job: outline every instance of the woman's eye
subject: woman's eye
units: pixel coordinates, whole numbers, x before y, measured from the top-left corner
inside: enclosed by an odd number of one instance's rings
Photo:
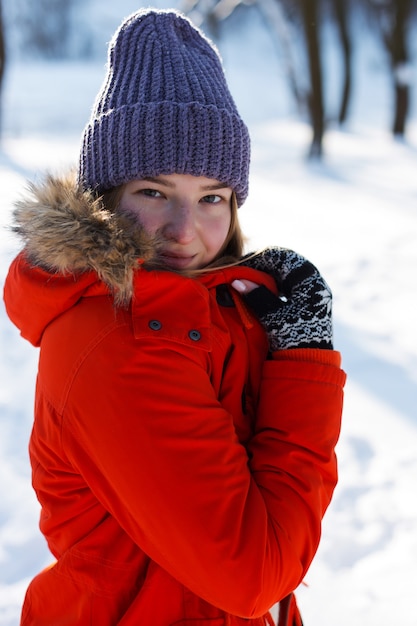
[[[158,198],[162,196],[161,192],[160,192],[155,189],[149,189],[145,188],[147,189],[142,189],[137,192],[146,196],[151,197]]]
[[[222,201],[222,198],[218,195],[211,194],[213,195],[208,195],[203,197],[202,201],[206,203],[212,204],[216,204]]]

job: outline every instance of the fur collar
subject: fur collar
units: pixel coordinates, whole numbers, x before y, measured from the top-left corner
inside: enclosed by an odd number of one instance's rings
[[[20,235],[23,240],[28,258],[31,263],[53,273],[76,274],[93,270],[110,289],[118,303],[126,303],[131,299],[133,287],[133,272],[140,262],[151,266],[157,257],[157,240],[146,235],[133,219],[105,209],[100,198],[96,199],[92,194],[79,189],[74,175],[59,178],[49,176],[40,184],[30,184],[28,196],[15,204],[13,230]]]

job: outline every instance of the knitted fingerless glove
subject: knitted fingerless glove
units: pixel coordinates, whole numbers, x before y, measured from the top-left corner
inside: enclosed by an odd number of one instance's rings
[[[263,271],[273,276],[277,285],[279,295],[277,297],[263,285],[244,295],[244,299],[257,316],[267,333],[271,351],[294,348],[320,348],[333,349],[332,316],[332,295],[328,286],[315,266],[306,259],[292,250],[275,247],[268,248],[256,255],[247,255],[243,260],[244,265]]]

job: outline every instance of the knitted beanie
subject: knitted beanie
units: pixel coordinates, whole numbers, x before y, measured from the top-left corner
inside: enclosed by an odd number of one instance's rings
[[[227,85],[220,57],[214,45],[184,16],[174,10],[139,10],[124,21],[110,42],[107,75],[95,102],[90,120],[83,132],[78,179],[82,188],[102,192],[134,179],[173,173],[188,174],[216,179],[234,189],[239,207],[247,197],[250,154],[250,144],[248,131],[238,112]]]

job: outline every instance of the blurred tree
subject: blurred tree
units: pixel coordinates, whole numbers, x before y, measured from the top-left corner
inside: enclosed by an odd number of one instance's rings
[[[306,65],[296,68],[292,62],[291,70],[288,74],[298,103],[303,110],[308,109],[313,130],[313,137],[309,156],[316,157],[321,157],[323,149],[322,145],[325,131],[325,109],[324,86],[326,78],[324,71],[323,56],[325,43],[322,34],[322,28],[326,24],[336,28],[342,51],[343,78],[341,98],[337,117],[339,124],[346,122],[351,95],[352,75],[352,50],[353,46],[350,31],[351,14],[360,0],[257,0],[260,5],[271,1],[284,8],[287,21],[297,25],[301,28],[305,42],[306,55]],[[288,28],[281,28],[281,34],[275,29],[282,40],[282,32],[288,32]],[[306,90],[306,78],[309,85]]]
[[[20,47],[24,55],[49,59],[64,59],[76,56],[84,56],[89,52],[82,40],[87,38],[86,29],[80,28],[80,23],[77,19],[77,15],[83,7],[83,0],[35,0],[13,0],[15,4],[15,18],[18,29]]]
[[[323,149],[322,146],[324,131],[324,108],[323,89],[322,66],[320,52],[320,46],[319,25],[320,21],[319,12],[319,0],[298,0],[301,13],[302,22],[305,34],[308,57],[308,62],[310,82],[310,87],[308,97],[308,103],[313,135],[309,153],[310,158],[321,158]]]
[[[0,133],[2,128],[2,113],[1,98],[3,83],[5,69],[6,53],[5,41],[3,16],[2,5],[1,0],[0,1]]]
[[[393,135],[404,137],[409,110],[411,79],[411,65],[408,41],[408,35],[414,2],[410,0],[368,0],[372,10],[377,17],[383,41],[390,57],[394,91],[394,112],[392,128]]]
[[[219,25],[239,7],[253,5],[259,10],[275,39],[279,42],[280,52],[290,86],[299,110],[308,112],[312,130],[312,139],[309,151],[309,157],[320,158],[323,152],[323,139],[325,131],[324,65],[322,59],[322,49],[325,44],[321,33],[324,23],[336,29],[342,52],[343,78],[340,102],[337,114],[338,123],[342,124],[347,120],[352,83],[352,39],[350,31],[350,22],[354,12],[365,6],[371,9],[372,23],[378,24],[384,46],[389,54],[395,94],[395,108],[392,130],[395,135],[404,135],[409,108],[411,76],[410,59],[407,37],[413,7],[417,7],[417,0],[183,0],[182,10],[189,14],[196,23],[205,27],[215,39],[219,37]],[[306,46],[300,46],[299,33]],[[305,48],[304,61],[299,52]]]
[[[352,72],[351,64],[352,50],[352,46],[348,24],[350,11],[352,7],[348,0],[334,0],[332,2],[341,44],[343,60],[344,76],[341,101],[338,116],[338,121],[340,125],[346,121],[351,92]]]
[[[409,110],[410,74],[408,45],[407,40],[407,31],[411,14],[411,0],[396,0],[394,8],[394,15],[391,36],[387,41],[387,46],[391,55],[394,79],[395,93],[395,101],[396,99],[393,127],[393,134],[403,136],[405,132],[405,128]]]
[[[37,2],[31,5],[30,10],[25,12],[22,20],[24,29],[27,49],[37,53],[42,57],[58,59],[66,57],[70,26],[70,17],[71,3],[67,0],[37,0]]]

